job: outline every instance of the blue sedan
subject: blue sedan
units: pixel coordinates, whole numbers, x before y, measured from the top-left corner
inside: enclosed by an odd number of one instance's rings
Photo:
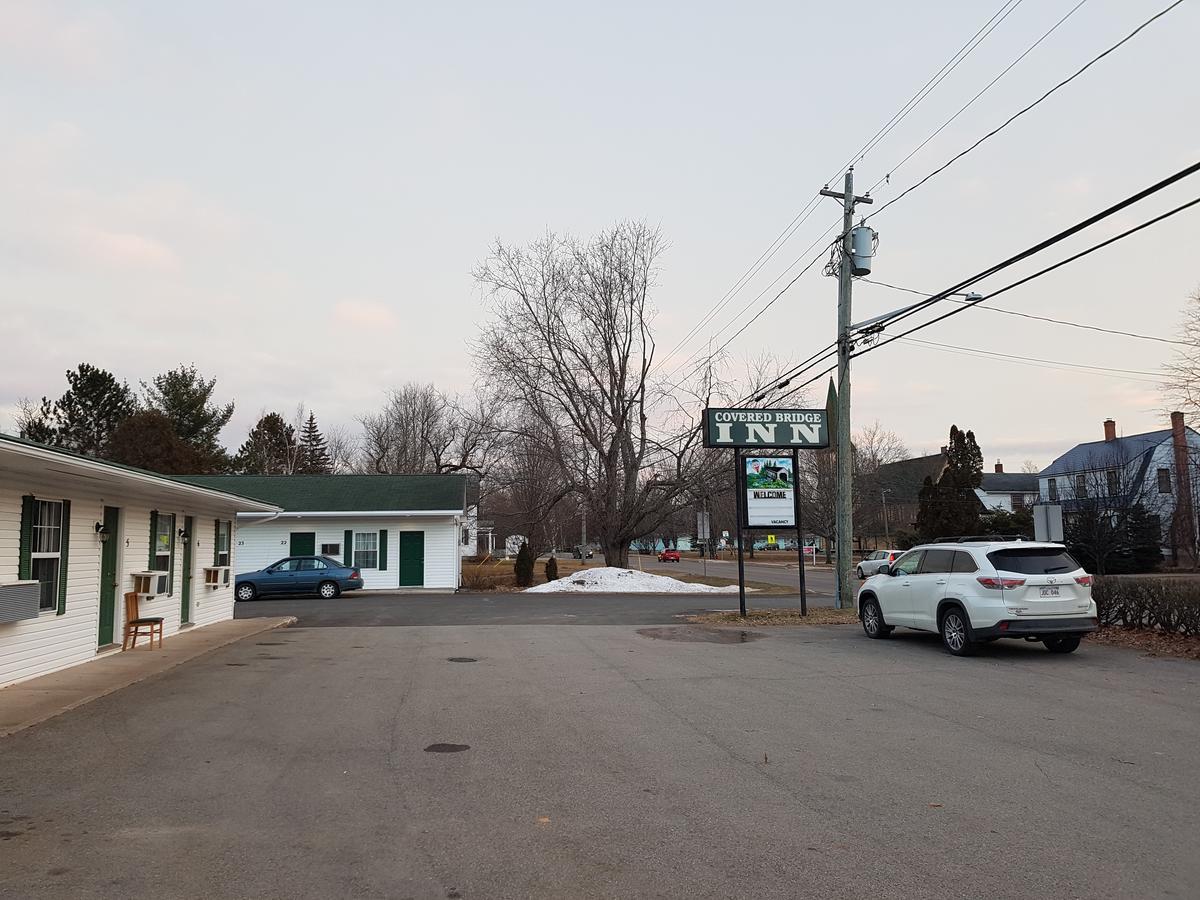
[[[286,558],[262,570],[236,575],[235,594],[237,600],[246,601],[272,594],[293,594],[314,593],[325,599],[332,599],[345,590],[361,589],[364,584],[360,571],[328,556],[298,556]]]

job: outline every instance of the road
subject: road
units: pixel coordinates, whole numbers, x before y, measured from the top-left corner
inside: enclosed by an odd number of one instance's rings
[[[358,616],[247,639],[0,741],[0,896],[27,898],[220,898],[829,897],[864,898],[1185,897],[1199,894],[1200,665],[1091,644],[1066,657],[1026,644],[989,644],[976,659],[949,658],[933,636],[899,633],[890,641],[868,641],[854,625],[760,630],[763,639],[717,643],[661,639],[710,635],[680,626],[602,625],[457,625],[380,627],[366,608]],[[579,598],[548,597],[546,611],[574,609]],[[594,597],[591,603],[611,610],[630,598]]]
[[[702,574],[706,565],[708,574],[737,580],[737,560],[710,560],[706,562],[685,556],[679,563],[659,563],[656,557],[634,554],[631,558],[631,567],[636,568],[640,565],[644,569],[658,573],[686,572],[693,574]],[[765,562],[745,560],[744,565],[747,580],[783,585],[798,590],[798,570],[796,555],[779,553],[779,561]],[[835,590],[835,573],[830,567],[806,568],[806,584],[810,598],[828,598],[829,602],[821,605],[831,605]]]

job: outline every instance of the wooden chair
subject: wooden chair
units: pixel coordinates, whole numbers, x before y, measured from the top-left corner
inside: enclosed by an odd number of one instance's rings
[[[125,611],[125,623],[122,650],[135,648],[137,639],[140,634],[147,634],[150,638],[150,649],[154,648],[154,635],[157,630],[159,645],[159,649],[162,649],[164,617],[139,617],[139,595],[135,592],[124,593]]]

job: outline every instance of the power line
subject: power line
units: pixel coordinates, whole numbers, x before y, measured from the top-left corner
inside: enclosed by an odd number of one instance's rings
[[[889,182],[892,175],[947,127],[951,124],[978,100],[1010,71],[1043,42],[1089,0],[1080,0],[1071,9],[988,83],[954,114],[922,141],[898,163],[890,168],[885,176],[877,181],[869,190],[873,191],[885,182]]]
[[[896,127],[947,77],[1021,4],[1024,0],[1007,0],[985,25],[945,64],[889,122],[869,140],[860,153],[851,161],[855,166],[881,141]],[[845,172],[844,165],[835,179]]]
[[[1170,5],[1148,19],[1119,41],[1092,59],[1070,76],[1057,84],[1034,101],[1012,115],[1003,123],[977,140],[875,211],[867,219],[873,218],[948,168],[1019,118],[1039,105],[1057,91],[1079,77],[1095,64],[1122,46],[1155,21],[1170,12],[1181,4],[1184,0],[1175,0]]]
[[[981,302],[1004,293],[1088,255],[1166,219],[1200,203],[1200,197],[1190,201],[1075,254],[1018,280],[976,300],[970,300],[960,306],[897,335],[890,337],[854,354],[856,357],[880,348],[894,341],[948,318],[966,311]],[[1196,164],[1192,169],[1200,168],[1200,164]]]
[[[1009,15],[1021,4],[1024,0],[1006,0],[989,19],[922,87],[915,95],[840,168],[838,174],[827,180],[827,184],[838,177],[847,167],[860,160],[922,101]],[[819,193],[804,206],[739,279],[662,359],[667,360],[690,341],[697,333],[726,307],[749,282],[776,254],[815,211],[820,199]],[[668,378],[698,357],[694,353],[680,366],[675,368]],[[782,276],[782,274],[750,303],[756,302]]]
[[[1063,370],[1085,370],[1081,373],[1119,377],[1126,375],[1144,375],[1156,380],[1138,379],[1130,379],[1152,383],[1158,383],[1161,379],[1160,373],[1138,370],[1133,370],[1073,363],[1057,360],[1020,356],[993,351],[947,344],[914,338],[904,337],[904,342],[968,355],[998,358],[1000,360]]]
[[[1191,342],[1121,330],[1107,328],[1075,321],[1059,319],[963,300],[956,297],[948,297],[951,301],[963,303],[970,302],[975,309],[998,313],[1108,334],[1175,345],[1196,346]],[[895,290],[926,297],[931,296],[925,292],[864,277],[861,281]]]

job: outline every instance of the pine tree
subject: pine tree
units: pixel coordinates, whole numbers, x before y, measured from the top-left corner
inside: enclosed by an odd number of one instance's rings
[[[298,452],[294,429],[277,413],[269,413],[262,416],[248,435],[247,439],[239,449],[235,462],[238,473],[263,475],[292,474],[297,468]]]
[[[203,474],[204,464],[196,450],[181,440],[175,432],[172,423],[161,413],[149,410],[141,410],[124,420],[114,431],[105,447],[105,458],[120,463],[168,475]]]
[[[217,379],[205,380],[192,365],[179,367],[154,377],[150,384],[143,382],[145,404],[147,408],[160,412],[168,418],[178,436],[197,451],[206,461],[206,468],[213,470],[227,468],[229,464],[228,454],[219,442],[219,433],[229,422],[234,412],[234,402],[220,407],[211,401]]]
[[[299,456],[295,472],[305,474],[327,474],[332,472],[332,464],[325,439],[318,427],[314,413],[311,412],[302,430],[300,438]]]
[[[937,481],[927,477],[919,495],[917,529],[923,540],[930,540],[942,537],[974,534],[978,529],[981,506],[974,489],[982,484],[982,454],[972,431],[961,432],[956,425],[952,425],[946,450],[947,466]]]
[[[112,373],[83,362],[74,370],[65,373],[69,389],[52,405],[47,398],[43,398],[39,409],[27,404],[23,406],[18,418],[21,436],[91,456],[102,456],[106,444],[119,425],[138,410],[137,400],[127,383],[118,381]]]
[[[523,542],[517,554],[514,567],[516,582],[519,587],[526,588],[532,585],[535,565],[535,557],[528,544]]]

